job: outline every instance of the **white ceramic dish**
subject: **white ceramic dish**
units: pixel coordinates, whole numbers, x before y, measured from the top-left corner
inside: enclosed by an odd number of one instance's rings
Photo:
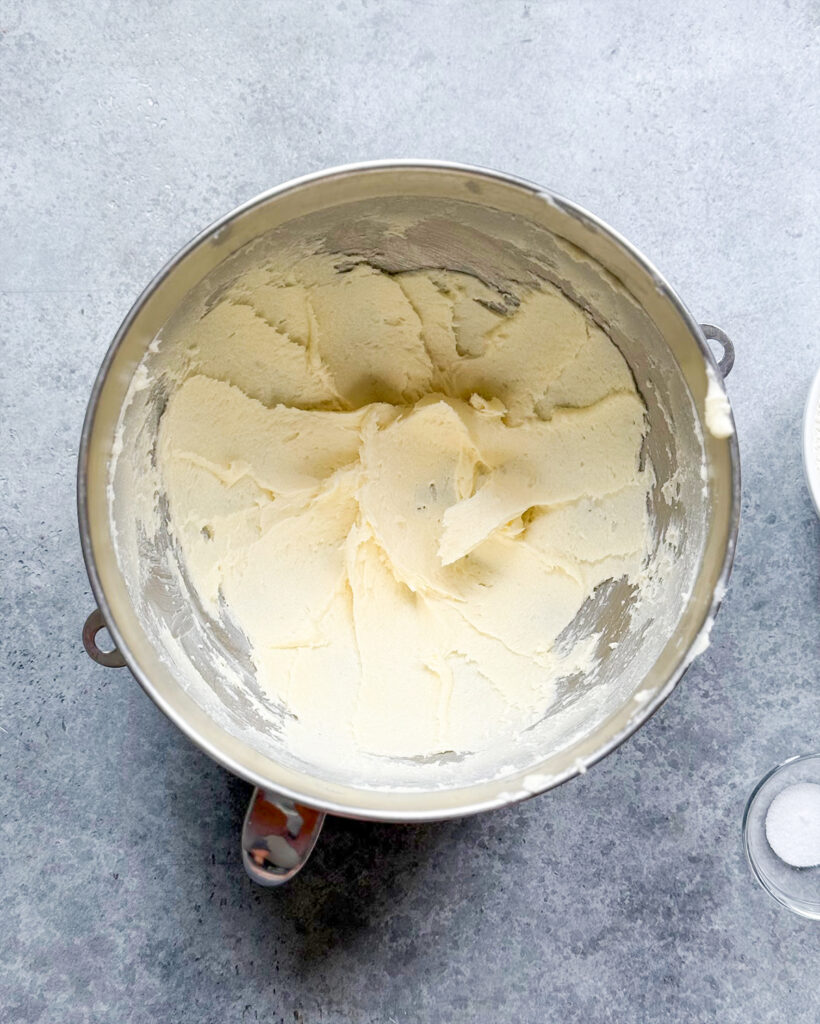
[[[805,409],[803,424],[803,460],[806,479],[816,510],[820,516],[820,369],[813,380],[809,393]]]

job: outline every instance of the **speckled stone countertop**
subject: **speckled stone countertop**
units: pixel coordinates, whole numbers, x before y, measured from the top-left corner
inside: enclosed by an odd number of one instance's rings
[[[767,768],[794,753],[820,749],[820,530],[800,469],[800,419],[810,379],[820,361],[820,75],[820,16],[813,0],[672,3],[443,2],[109,3],[6,0],[0,9],[0,484],[0,659],[0,801],[0,1019],[11,1022],[468,1022],[817,1022],[820,927],[780,909],[752,880],[740,844],[740,817],[749,789]],[[120,319],[153,272],[204,224],[271,184],[335,163],[386,156],[431,156],[493,166],[542,182],[586,206],[625,234],[668,276],[699,319],[721,325],[737,343],[737,362],[729,381],[743,455],[743,517],[733,582],[705,653],[659,713],[630,741],[588,773],[544,797],[482,817],[417,828],[331,821],[306,872],[286,891],[260,892],[242,874],[237,836],[249,788],[213,764],[177,732],[126,673],[97,668],[81,651],[80,628],[92,606],[75,523],[74,476],[81,422],[94,374]]]

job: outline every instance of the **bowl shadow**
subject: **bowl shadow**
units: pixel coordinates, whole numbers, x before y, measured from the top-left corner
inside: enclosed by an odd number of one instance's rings
[[[441,857],[450,861],[452,843],[468,841],[476,820],[471,818],[419,824],[383,824],[328,816],[312,856],[298,875],[281,887],[269,890],[255,884],[245,875],[240,856],[240,830],[253,787],[228,774],[227,785],[235,834],[235,863],[228,867],[241,877],[254,917],[275,923],[276,933],[289,932],[298,944],[301,973],[327,968],[327,957],[336,949],[350,950],[360,936],[369,935],[427,886],[426,878],[434,874]],[[266,923],[261,932],[269,932]]]

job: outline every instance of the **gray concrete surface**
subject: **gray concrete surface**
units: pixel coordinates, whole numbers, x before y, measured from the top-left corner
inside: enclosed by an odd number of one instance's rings
[[[7,0],[0,7],[0,488],[0,679],[0,802],[0,1017],[3,1021],[346,1022],[814,1022],[819,1016],[820,928],[780,909],[751,881],[738,833],[745,796],[762,771],[791,754],[820,748],[820,533],[799,465],[801,406],[820,357],[820,136],[820,10],[815,2],[476,2],[58,2]],[[330,822],[310,869],[286,892],[259,892],[243,876],[236,838],[248,790],[188,744],[125,673],[98,669],[82,653],[79,630],[92,604],[75,527],[74,472],[81,421],[95,370],[131,300],[165,259],[210,220],[272,183],[337,162],[392,155],[441,157],[499,167],[543,182],[596,212],[642,248],[671,280],[699,318],[722,325],[737,341],[737,363],[729,384],[741,441],[744,477],[743,520],[735,576],[708,650],[659,714],[615,755],[554,794],[481,818],[415,828]]]

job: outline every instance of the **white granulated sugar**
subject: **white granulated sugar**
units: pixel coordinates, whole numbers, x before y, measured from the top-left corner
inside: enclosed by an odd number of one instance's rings
[[[788,787],[776,796],[769,807],[766,818],[766,834],[769,844],[776,855],[792,867],[810,867],[820,865],[820,784],[802,782]]]

